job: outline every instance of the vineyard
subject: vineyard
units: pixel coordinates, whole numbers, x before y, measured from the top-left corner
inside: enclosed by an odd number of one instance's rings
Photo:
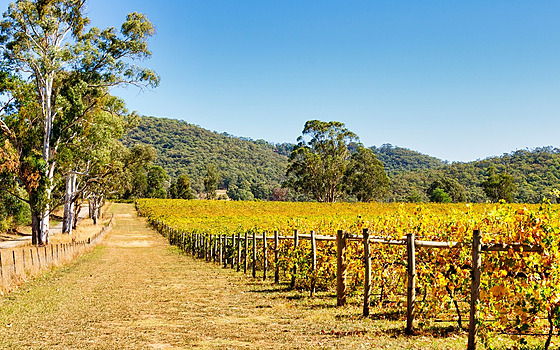
[[[337,291],[337,304],[344,304],[346,295],[360,296],[364,303],[363,314],[367,315],[371,303],[395,314],[407,323],[406,332],[413,335],[426,321],[446,319],[461,329],[469,329],[469,348],[475,349],[477,340],[491,347],[497,337],[506,335],[510,341],[523,345],[530,339],[538,339],[547,350],[560,327],[560,289],[559,260],[560,207],[553,205],[465,204],[389,204],[250,202],[159,200],[138,200],[138,210],[175,244],[206,259],[247,271],[251,266],[255,278],[258,270],[266,280],[268,270],[275,272],[268,277],[278,282],[289,282],[291,287],[310,291],[311,296],[317,290]]]

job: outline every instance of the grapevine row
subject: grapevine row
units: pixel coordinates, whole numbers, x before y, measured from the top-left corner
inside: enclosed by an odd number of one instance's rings
[[[403,297],[411,289],[405,287],[407,278],[407,254],[402,238],[404,232],[414,233],[420,242],[427,239],[459,242],[455,249],[416,249],[416,285],[414,289],[419,298],[415,317],[427,319],[454,312],[460,325],[468,310],[464,308],[471,300],[472,238],[465,233],[477,229],[487,233],[481,236],[481,247],[496,252],[484,255],[481,266],[480,299],[476,310],[480,313],[482,338],[485,342],[500,331],[519,334],[551,332],[558,323],[559,282],[558,277],[558,207],[549,205],[537,206],[506,205],[464,206],[462,213],[459,206],[367,205],[366,210],[376,209],[378,215],[356,215],[365,208],[361,205],[321,206],[310,202],[308,208],[300,204],[248,203],[248,209],[223,202],[188,201],[139,201],[140,211],[153,220],[158,220],[173,229],[209,237],[225,233],[244,236],[248,232],[278,232],[279,236],[288,237],[266,253],[260,248],[253,250],[259,254],[258,261],[263,261],[263,254],[279,254],[271,266],[286,278],[299,281],[297,287],[311,289],[313,283],[316,288],[334,290],[336,278],[336,244],[331,240],[317,240],[316,259],[311,258],[311,240],[302,240],[297,247],[293,235],[294,227],[325,228],[321,230],[312,230],[317,237],[325,237],[343,228],[352,237],[356,237],[367,228],[373,235],[383,235],[376,240],[394,241],[401,245],[375,245],[371,252],[371,285],[378,296],[375,300],[381,305],[404,305]],[[364,290],[365,270],[364,245],[351,239],[347,247],[347,292],[356,294]],[[527,247],[538,247],[543,252],[528,252]],[[299,266],[297,273],[293,274],[293,266]],[[191,216],[181,216],[186,210]],[[428,233],[428,228],[440,228]],[[262,246],[265,240],[260,239],[258,244]],[[267,216],[266,212],[275,213]]]

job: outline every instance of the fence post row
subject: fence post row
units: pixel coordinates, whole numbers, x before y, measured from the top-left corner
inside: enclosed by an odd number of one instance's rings
[[[232,234],[230,247],[226,234],[208,235],[180,232],[173,229],[156,220],[155,224],[170,241],[180,244],[185,252],[192,251],[193,255],[210,261],[219,262],[220,266],[228,267],[228,258],[231,258],[231,267],[234,268],[237,262],[237,271],[241,270],[241,233]],[[481,269],[481,259],[482,247],[480,230],[474,230],[472,245],[472,275],[468,343],[467,350],[476,350],[479,319],[479,308]],[[413,323],[414,323],[416,295],[416,259],[415,254],[416,242],[414,233],[406,234],[407,258],[407,324],[405,333],[409,335],[414,333]],[[336,234],[337,254],[337,306],[344,306],[347,302],[347,289],[346,285],[347,271],[347,264],[346,257],[349,234],[339,229]],[[363,238],[365,274],[364,279],[364,285],[363,316],[369,316],[370,312],[371,284],[371,239],[369,229],[363,229]],[[316,259],[316,231],[310,231],[311,249],[311,297],[315,293],[317,264]],[[294,229],[294,237],[293,254],[294,258],[290,288],[295,288],[298,263],[299,231]],[[274,230],[274,257],[275,273],[274,282],[279,284],[279,232]],[[262,234],[263,246],[263,280],[267,279],[268,258],[267,234],[264,230]],[[256,279],[257,257],[257,242],[256,231],[252,230],[252,275]],[[249,232],[245,231],[244,239],[243,270],[246,275],[248,266],[248,260]],[[61,255],[67,256],[76,252],[76,244],[61,244],[60,249]],[[42,265],[39,247],[35,247],[38,269]],[[16,254],[12,251],[13,272],[17,274]],[[4,271],[0,254],[0,277],[4,279]],[[35,265],[33,249],[30,248],[31,266]],[[44,251],[45,266],[49,263],[46,245]],[[51,263],[55,262],[54,246],[51,246]],[[59,261],[59,248],[57,244],[56,251],[56,260]],[[21,252],[24,260],[22,269],[26,269],[24,252]],[[85,245],[84,241],[77,244]]]

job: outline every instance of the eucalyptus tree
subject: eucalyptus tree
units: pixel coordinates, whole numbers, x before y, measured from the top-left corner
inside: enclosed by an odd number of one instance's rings
[[[390,181],[384,169],[384,166],[371,149],[359,146],[354,154],[353,152],[345,173],[346,178],[344,179],[346,186],[346,191],[350,194],[355,196],[358,201],[363,202],[369,202],[382,199],[388,192],[390,188]]]
[[[76,202],[80,199],[89,199],[92,218],[95,222],[99,212],[98,204],[103,202],[106,196],[116,192],[117,177],[122,175],[125,149],[119,140],[125,133],[128,128],[130,116],[124,107],[124,103],[119,99],[107,94],[97,108],[92,110],[86,118],[87,122],[71,143],[64,147],[59,162],[59,167],[66,183],[62,184],[65,188],[64,204],[63,232],[70,234],[75,226],[75,219],[80,209]]]
[[[206,173],[203,181],[204,183],[204,187],[206,195],[206,199],[210,199],[211,200],[216,199],[216,195],[217,187],[219,179],[219,173],[214,165],[209,164],[206,168]]]
[[[133,61],[148,58],[151,54],[146,40],[155,33],[153,26],[143,14],[129,13],[119,31],[114,28],[100,29],[89,26],[85,0],[17,0],[10,4],[0,23],[0,48],[3,54],[0,69],[5,73],[13,75],[27,85],[33,85],[34,91],[26,96],[25,113],[33,105],[36,110],[32,115],[17,113],[9,108],[19,108],[18,102],[5,109],[0,126],[5,138],[10,145],[1,145],[8,149],[15,149],[12,135],[17,134],[6,121],[16,116],[33,124],[32,143],[39,137],[42,142],[28,149],[22,158],[34,163],[31,167],[38,178],[37,185],[28,190],[32,216],[33,243],[41,245],[49,242],[49,216],[52,203],[52,192],[56,185],[57,167],[59,152],[81,132],[81,123],[87,123],[87,115],[97,107],[110,88],[118,85],[157,86],[159,79],[152,70],[136,66]],[[19,101],[9,94],[11,90],[4,90],[8,102]],[[72,90],[66,96],[61,93],[65,88]]]
[[[297,139],[298,143],[294,148],[290,156],[287,171],[288,180],[286,185],[298,192],[303,193],[320,202],[333,202],[342,197],[344,193],[344,182],[346,169],[351,155],[349,145],[358,142],[358,138],[356,134],[348,130],[343,123],[335,121],[327,122],[316,120],[306,122],[301,136]]]

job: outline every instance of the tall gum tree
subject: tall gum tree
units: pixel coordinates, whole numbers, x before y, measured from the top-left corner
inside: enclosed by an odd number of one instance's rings
[[[86,0],[17,0],[10,4],[0,23],[0,48],[2,52],[1,70],[17,77],[24,83],[33,84],[36,90],[31,98],[38,106],[37,116],[27,118],[41,124],[41,146],[27,150],[29,154],[22,154],[19,159],[27,159],[38,151],[42,158],[35,161],[35,170],[40,177],[31,188],[27,188],[32,215],[33,244],[41,245],[49,243],[49,217],[57,167],[57,153],[76,135],[61,131],[60,125],[70,128],[82,122],[88,113],[64,113],[58,94],[67,75],[78,73],[80,82],[90,89],[109,89],[118,85],[157,86],[160,79],[153,71],[133,64],[134,60],[144,60],[151,56],[147,41],[154,33],[154,27],[143,14],[130,13],[118,32],[115,28],[100,29],[93,27],[89,28],[89,18],[85,15]],[[3,108],[0,128],[8,141],[6,148],[15,149],[10,136],[16,134],[7,120],[21,114],[13,110],[19,104],[12,103],[10,107]],[[5,89],[7,104],[15,101],[9,89]],[[85,109],[96,107],[97,99],[93,98]]]
[[[305,125],[302,134],[298,139],[298,143],[290,155],[287,171],[288,180],[286,185],[298,192],[303,193],[320,202],[333,202],[342,197],[344,192],[344,183],[345,173],[351,154],[348,145],[358,143],[357,135],[347,129],[343,123],[335,121],[326,122],[317,120],[309,120]]]

